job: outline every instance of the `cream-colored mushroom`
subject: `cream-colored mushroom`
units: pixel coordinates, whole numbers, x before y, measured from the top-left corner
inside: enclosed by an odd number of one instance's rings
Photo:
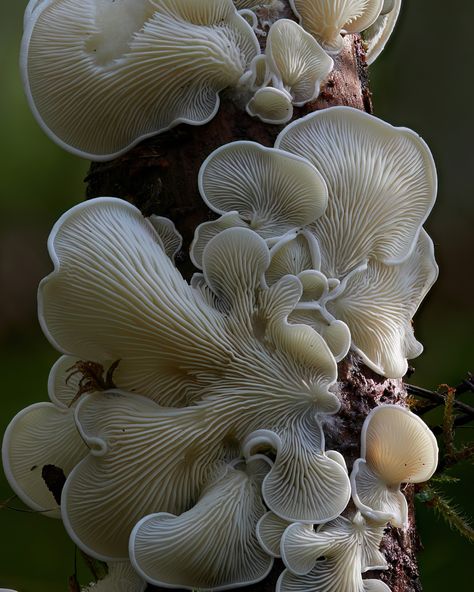
[[[246,107],[247,113],[253,117],[257,117],[265,123],[277,125],[282,125],[288,123],[293,116],[292,96],[285,90],[272,87],[265,87],[258,90],[249,101]]]
[[[406,498],[400,490],[401,483],[420,483],[428,480],[436,469],[438,458],[438,447],[435,437],[423,420],[405,408],[394,405],[382,405],[372,410],[364,422],[361,437],[361,458],[355,462],[351,476],[352,494],[355,504],[364,515],[371,519],[383,522],[389,521],[395,526],[403,528],[408,527],[408,509]]]
[[[302,106],[308,102],[315,100],[319,94],[321,85],[333,68],[334,62],[321,47],[314,38],[295,22],[287,19],[281,19],[274,23],[269,31],[265,53],[271,74],[273,86],[287,91],[291,96],[292,103],[297,106]]]
[[[76,206],[58,222],[50,238],[50,250],[56,269],[40,286],[40,312],[44,331],[56,346],[73,352],[87,351],[89,358],[107,353],[112,359],[122,359],[113,380],[120,388],[125,381],[137,385],[138,374],[156,400],[174,402],[175,408],[161,406],[151,399],[120,391],[82,397],[75,418],[91,453],[69,475],[63,492],[62,515],[69,534],[87,553],[106,560],[126,558],[129,533],[140,518],[154,512],[183,513],[196,502],[213,472],[223,462],[238,455],[243,442],[251,433],[261,429],[282,433],[289,424],[299,429],[304,447],[313,463],[321,461],[321,468],[308,467],[299,451],[285,446],[283,461],[311,473],[310,487],[293,491],[286,503],[305,506],[304,497],[322,499],[317,518],[330,517],[350,489],[348,477],[339,460],[325,454],[313,420],[338,411],[340,402],[332,390],[338,373],[335,360],[322,337],[308,326],[288,324],[288,318],[302,294],[301,281],[289,275],[268,288],[263,278],[271,257],[265,241],[247,227],[224,230],[210,241],[203,251],[203,278],[214,297],[204,297],[203,290],[188,286],[167,256],[151,224],[131,205],[119,199],[101,198]],[[326,484],[327,474],[335,478]]]
[[[67,476],[78,462],[87,455],[88,450],[81,438],[74,421],[74,408],[70,406],[78,390],[79,374],[72,375],[72,367],[78,359],[68,356],[63,356],[56,362],[50,373],[48,388],[51,402],[36,403],[25,408],[14,417],[5,431],[2,447],[2,463],[9,484],[21,500],[31,508],[49,517],[59,518],[60,514],[58,505],[43,478],[43,467],[51,465],[60,470]]]
[[[276,147],[308,159],[322,175],[327,184],[329,193],[328,205],[324,213],[311,227],[319,243],[322,257],[321,271],[329,278],[341,279],[371,258],[391,266],[406,261],[415,248],[420,230],[434,203],[437,189],[437,177],[433,158],[425,142],[413,131],[403,128],[395,128],[383,121],[360,111],[347,107],[333,107],[309,115],[288,125],[277,138]]]
[[[290,524],[290,522],[283,519],[270,511],[265,513],[260,519],[257,524],[256,530],[256,534],[260,544],[265,551],[271,556],[277,558],[281,557],[280,548],[281,539],[284,532]]]
[[[183,241],[182,237],[177,230],[173,221],[165,217],[155,215],[151,215],[148,219],[156,231],[163,245],[165,253],[172,261],[181,249]]]
[[[316,38],[327,51],[334,53],[340,52],[344,43],[340,32],[357,33],[369,27],[378,17],[383,7],[384,0],[289,0],[293,10],[298,17],[302,26]]]
[[[324,451],[324,436],[320,425],[313,416],[302,418],[306,425],[294,424],[285,429],[275,431],[259,430],[250,434],[243,446],[244,454],[250,456],[263,447],[275,449],[276,455],[275,463],[263,482],[262,491],[265,502],[272,512],[284,520],[312,523],[322,523],[335,518],[344,510],[350,498],[350,493],[347,487],[347,470],[341,455],[334,456],[334,451]],[[305,492],[306,488],[314,491],[313,496],[309,498]],[[306,486],[302,489],[299,484],[304,481]]]
[[[219,106],[219,90],[236,86],[253,59],[260,51],[258,41],[250,25],[237,12],[231,0],[122,0],[113,2],[109,0],[44,0],[33,12],[28,21],[23,40],[21,61],[25,88],[32,111],[45,132],[62,147],[78,155],[96,160],[109,160],[121,154],[144,138],[164,131],[180,123],[199,125],[206,123],[216,114]]]
[[[281,545],[282,558],[287,568],[281,575],[276,586],[277,592],[331,592],[335,591],[354,592],[382,591],[390,592],[388,587],[379,580],[363,580],[362,575],[365,571],[387,569],[387,564],[379,549],[384,530],[381,526],[364,520],[358,512],[351,520],[342,517],[323,525],[315,532],[312,526],[296,523],[289,526],[282,536]]]
[[[241,141],[224,145],[216,150],[204,161],[199,174],[199,188],[204,201],[215,212],[224,216],[218,220],[204,223],[198,227],[190,250],[192,260],[200,268],[202,264],[202,254],[205,246],[210,239],[224,229],[236,226],[249,227],[264,238],[273,239],[297,228],[308,224],[323,214],[327,201],[327,192],[325,184],[317,170],[306,160],[272,148],[266,148],[253,142]]]
[[[394,30],[397,23],[401,8],[401,4],[402,0],[393,0],[390,2],[385,2],[384,6],[384,10],[374,23],[363,32],[362,36],[367,48],[366,51],[366,58],[367,64],[371,65],[381,54]],[[385,4],[388,7],[385,9]]]
[[[128,560],[123,562],[113,562],[108,564],[108,574],[102,579],[97,582],[92,583],[88,586],[82,589],[81,592],[144,592],[147,586],[146,581],[141,578],[133,568]]]
[[[260,546],[255,533],[256,524],[265,511],[260,491],[261,480],[269,467],[266,457],[255,457],[247,462],[247,467],[239,467],[237,462],[227,466],[205,489],[194,507],[179,516],[161,513],[145,517],[133,529],[130,539],[130,557],[135,568],[148,582],[159,586],[206,590],[221,590],[248,585],[262,580],[267,576],[274,561]]]
[[[433,242],[422,228],[414,251],[406,261],[397,265],[388,265],[372,260],[367,267],[351,274],[346,279],[343,289],[329,294],[325,302],[325,309],[336,318],[345,322],[350,330],[353,350],[357,352],[368,366],[378,373],[390,378],[399,378],[405,375],[408,367],[407,359],[415,358],[423,352],[423,347],[414,337],[412,319],[422,301],[436,280],[438,273],[438,268],[434,258]]]

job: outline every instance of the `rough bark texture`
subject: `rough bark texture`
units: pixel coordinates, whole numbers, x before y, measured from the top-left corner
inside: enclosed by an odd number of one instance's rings
[[[214,217],[200,198],[197,186],[198,171],[204,159],[216,148],[228,142],[243,139],[256,141],[270,147],[283,126],[268,126],[247,115],[241,105],[237,105],[224,95],[219,113],[209,124],[196,127],[181,125],[168,132],[145,141],[123,156],[110,162],[92,164],[87,180],[87,198],[104,195],[121,197],[136,205],[145,215],[158,214],[171,217],[184,238],[183,249],[178,258],[178,266],[188,279],[193,271],[187,252],[197,224]],[[339,450],[346,458],[349,468],[359,455],[359,441],[361,426],[368,412],[379,402],[405,404],[406,393],[400,381],[387,380],[373,373],[353,358],[340,365],[339,373],[342,408],[336,419],[326,426],[328,448]],[[335,68],[316,101],[300,109],[295,108],[295,119],[313,111],[336,105],[348,105],[371,113],[372,107],[362,44],[358,36],[346,36],[344,51],[335,59]],[[413,502],[413,489],[409,487],[405,490],[410,506],[410,528],[406,533],[389,527],[383,542],[383,548],[390,567],[388,571],[369,573],[368,577],[379,578],[386,582],[393,592],[419,592],[421,588],[416,559],[419,543],[414,523]],[[245,589],[257,592],[272,592],[283,566],[278,560],[274,569],[266,581]],[[291,17],[287,4],[281,16]]]

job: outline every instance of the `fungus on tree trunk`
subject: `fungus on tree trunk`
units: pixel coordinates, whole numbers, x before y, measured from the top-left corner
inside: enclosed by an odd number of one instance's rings
[[[184,238],[183,247],[177,257],[177,266],[188,279],[195,270],[187,254],[197,225],[217,217],[203,202],[198,190],[197,178],[202,162],[216,149],[225,144],[238,140],[254,141],[268,147],[272,147],[283,126],[266,124],[246,114],[224,93],[219,111],[213,119],[202,127],[180,126],[143,142],[129,152],[110,162],[92,164],[87,179],[87,198],[93,198],[102,195],[114,195],[134,203],[146,216],[157,214],[171,218]],[[366,414],[379,403],[390,403],[406,406],[406,392],[400,379],[390,380],[378,375],[366,367],[354,355],[339,364],[339,381],[342,406],[337,436],[329,430],[326,436],[328,449],[335,445],[345,457],[350,468],[359,455],[359,437]],[[345,35],[342,52],[334,56],[334,69],[322,87],[318,98],[302,107],[294,107],[294,120],[314,111],[333,106],[347,105],[372,114],[372,103],[363,43],[359,35]],[[413,486],[408,486],[403,490],[408,499],[409,515],[409,528],[404,531],[388,526],[382,542],[382,549],[389,567],[387,571],[374,575],[388,584],[392,592],[417,592],[421,590],[416,555],[420,547],[414,519]],[[271,573],[263,582],[245,588],[253,592],[273,592],[283,566],[278,559]],[[278,17],[296,20],[287,0],[283,4]],[[149,590],[159,590],[150,586]]]

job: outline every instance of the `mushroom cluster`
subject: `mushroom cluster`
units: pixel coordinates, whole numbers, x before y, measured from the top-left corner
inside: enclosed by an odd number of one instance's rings
[[[404,528],[407,524],[406,502],[399,484],[429,479],[437,464],[437,445],[432,433],[410,411],[394,405],[375,407],[362,428],[361,453],[350,474],[340,452],[326,449],[324,426],[342,407],[337,391],[337,364],[352,349],[367,365],[386,377],[402,377],[409,358],[422,351],[412,332],[411,318],[438,274],[431,240],[422,228],[436,195],[436,172],[428,146],[412,131],[394,127],[352,108],[332,108],[311,115],[285,128],[272,149],[250,142],[236,142],[220,147],[204,161],[198,179],[203,200],[220,217],[197,227],[190,257],[200,270],[188,284],[172,260],[182,242],[172,222],[156,215],[146,220],[133,205],[113,197],[96,198],[70,209],[54,226],[48,244],[55,270],[40,283],[39,322],[52,345],[63,354],[51,371],[49,386],[50,402],[33,405],[16,415],[8,428],[1,448],[7,479],[24,502],[50,516],[61,516],[69,536],[88,554],[109,563],[109,577],[92,589],[121,589],[114,578],[127,583],[123,590],[142,590],[145,582],[173,588],[220,590],[248,585],[264,579],[280,554],[286,565],[277,585],[279,592],[387,591],[382,581],[362,579],[365,570],[386,568],[379,547],[387,521]],[[44,484],[42,469],[50,464],[62,471],[66,480],[59,501]],[[54,8],[65,3],[44,1]]]
[[[401,1],[365,0],[292,0],[291,5],[300,22],[268,16],[281,11],[281,3],[274,0],[269,2],[217,0],[30,0],[25,15],[21,59],[24,87],[32,112],[45,132],[63,148],[77,155],[99,161],[112,159],[122,154],[145,138],[162,133],[179,124],[202,125],[210,121],[218,112],[222,90],[237,104],[245,106],[247,113],[267,123],[286,124],[293,116],[293,108],[315,100],[333,68],[333,60],[325,51],[338,52],[344,43],[340,32],[358,32],[365,29],[369,63],[373,61],[383,48],[398,16]],[[262,55],[258,36],[266,36],[266,49]]]

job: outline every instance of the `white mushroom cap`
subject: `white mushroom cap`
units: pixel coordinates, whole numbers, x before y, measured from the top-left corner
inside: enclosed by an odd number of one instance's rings
[[[46,133],[61,146],[76,154],[96,160],[109,160],[121,154],[146,137],[162,132],[180,123],[201,125],[213,118],[219,107],[219,91],[237,84],[254,57],[260,53],[258,41],[250,25],[237,12],[231,0],[124,0],[113,2],[106,0],[43,0],[28,20],[23,41],[21,61],[25,88],[33,113]]]
[[[272,512],[284,520],[311,523],[322,523],[333,519],[344,510],[350,498],[350,488],[345,465],[341,465],[341,456],[334,460],[329,451],[324,453],[324,437],[321,427],[313,417],[303,418],[307,425],[303,426],[296,424],[280,431],[259,430],[249,435],[243,446],[244,455],[250,456],[263,447],[272,447],[276,452],[276,460],[270,472],[264,479],[262,490],[265,502]],[[305,487],[301,488],[298,483],[305,482]]]
[[[394,526],[407,527],[408,515],[407,501],[400,490],[401,483],[419,483],[428,480],[436,469],[438,458],[438,448],[436,439],[426,424],[417,416],[405,408],[393,405],[382,405],[372,410],[364,422],[361,438],[361,458],[355,462],[351,477],[353,500],[362,513],[372,519],[382,521],[391,521]]]
[[[402,0],[386,0],[385,4],[390,4],[385,13],[385,9],[374,23],[370,27],[364,31],[362,36],[367,47],[366,54],[366,61],[369,66],[377,59],[384,49],[396,26],[400,12]]]
[[[299,106],[316,99],[319,94],[322,81],[329,75],[333,68],[334,62],[321,47],[314,38],[295,22],[287,19],[280,19],[271,26],[267,39],[266,56],[273,78],[273,86],[279,88],[281,84],[284,89],[290,93],[294,105]]]
[[[327,191],[320,174],[306,159],[292,155],[273,148],[266,148],[256,143],[244,141],[238,141],[223,146],[214,151],[204,162],[199,173],[199,188],[204,201],[213,211],[222,214],[235,210],[249,223],[250,228],[265,238],[281,235],[290,230],[310,223],[322,215],[327,205]]]
[[[140,518],[154,512],[181,513],[192,507],[216,467],[238,454],[243,441],[257,429],[284,431],[288,425],[298,426],[303,439],[308,441],[308,462],[316,458],[322,466],[308,469],[310,475],[335,475],[336,498],[347,486],[347,473],[338,460],[323,452],[321,444],[311,449],[314,425],[304,417],[337,412],[340,402],[331,391],[337,377],[337,364],[323,339],[307,325],[290,325],[287,319],[302,294],[301,281],[288,275],[268,289],[263,278],[271,257],[266,241],[247,228],[226,229],[208,243],[203,254],[203,278],[214,297],[203,297],[204,291],[187,285],[167,256],[153,226],[131,205],[118,199],[101,198],[76,206],[59,221],[51,234],[50,247],[56,270],[41,284],[40,303],[43,327],[52,341],[67,351],[86,352],[91,359],[122,359],[113,380],[119,386],[127,382],[140,392],[138,378],[148,387],[147,395],[161,401],[172,401],[175,408],[163,407],[135,393],[118,391],[82,397],[76,409],[76,423],[91,452],[71,472],[64,487],[61,507],[65,525],[72,539],[92,556],[107,560],[126,559],[129,533]],[[306,471],[294,432],[294,451],[286,446],[279,466],[297,464]],[[318,492],[306,487],[305,494],[313,500]],[[310,483],[317,489],[320,484],[315,478]]]
[[[253,117],[257,117],[265,123],[277,125],[283,125],[290,121],[293,116],[292,96],[285,90],[272,87],[265,87],[258,90],[253,96],[246,107],[247,113]]]
[[[305,159],[271,148],[267,148],[252,142],[240,141],[224,145],[217,149],[204,161],[199,174],[199,188],[204,201],[213,211],[223,215],[219,220],[202,223],[196,230],[195,237],[190,250],[192,260],[198,267],[202,267],[202,255],[205,246],[211,238],[225,229],[238,226],[250,228],[266,239],[273,239],[315,220],[324,212],[327,201],[327,192],[325,184],[317,170]]]
[[[114,376],[116,383],[125,388],[159,400],[161,404],[174,406],[188,403],[193,397],[192,393],[200,388],[184,369],[191,363],[208,365],[206,358],[216,346],[216,359],[226,360],[228,344],[216,335],[223,333],[218,328],[219,318],[186,283],[164,251],[162,242],[153,227],[136,208],[124,201],[113,198],[101,198],[78,205],[64,215],[54,227],[49,239],[49,248],[56,270],[41,283],[39,290],[39,316],[44,332],[56,348],[84,360],[121,360]]]
[[[412,131],[404,128],[396,128],[370,115],[348,107],[333,107],[309,115],[288,125],[277,138],[276,147],[306,158],[319,170],[328,185],[329,197],[326,212],[311,226],[321,247],[322,261],[321,271],[328,277],[340,279],[371,258],[389,265],[400,263],[409,257],[415,248],[419,233],[435,201],[437,186],[436,170],[431,153],[422,139]]]
[[[366,268],[356,271],[347,277],[342,290],[334,292],[334,298],[330,293],[325,304],[328,311],[336,318],[345,322],[350,330],[352,341],[352,348],[361,356],[365,363],[377,373],[390,378],[399,378],[405,375],[408,367],[407,359],[411,359],[421,354],[423,347],[415,338],[413,332],[412,319],[419,306],[438,276],[438,268],[435,261],[433,244],[426,232],[422,229],[417,242],[416,247],[408,259],[398,265],[387,265],[371,259]]]
[[[387,563],[378,549],[385,529],[380,526],[366,521],[357,513],[352,520],[341,517],[320,527],[316,533],[310,525],[296,523],[289,526],[284,533],[281,542],[282,558],[287,568],[280,576],[275,589],[279,592],[306,592],[310,590],[321,592],[343,591],[348,592],[364,592],[368,590],[390,590],[380,582],[381,587],[365,587],[367,580],[362,580],[362,573],[370,569],[387,569]],[[368,565],[367,559],[376,561]]]
[[[66,383],[70,368],[77,360],[68,356],[63,356],[55,364],[50,372],[49,383],[50,398],[52,402],[36,403],[24,409],[13,418],[5,432],[2,447],[2,461],[6,477],[10,485],[21,500],[31,508],[41,512],[46,516],[56,518],[60,516],[59,507],[43,479],[42,470],[45,465],[52,465],[63,471],[66,477],[77,463],[86,456],[88,450],[81,438],[74,422],[74,409],[68,407],[77,392],[77,377],[73,377]]]
[[[160,586],[205,590],[223,590],[248,585],[262,580],[267,576],[274,561],[260,546],[255,533],[257,522],[265,511],[260,492],[261,476],[246,472],[229,466],[206,487],[196,505],[188,511],[178,516],[162,513],[145,517],[133,529],[130,539],[130,556],[135,567],[148,582]],[[269,467],[264,457],[255,458],[248,460],[249,464],[264,463],[268,472]]]
[[[369,27],[378,17],[383,7],[383,0],[340,0],[336,2],[332,0],[290,0],[290,4],[293,10],[298,17],[302,26],[321,42],[327,51],[337,53],[342,49],[343,41],[341,34],[343,30],[349,33],[358,33]]]
[[[112,562],[108,564],[108,573],[106,577],[82,589],[82,592],[144,592],[148,584],[136,573],[129,561],[122,562]]]
[[[271,285],[286,275],[289,274],[297,276],[307,270],[318,270],[320,267],[321,257],[318,243],[311,232],[304,230],[302,231],[289,232],[275,243],[271,249],[271,262],[266,274],[267,281]]]
[[[264,514],[257,523],[256,534],[260,544],[265,551],[271,556],[277,558],[281,557],[280,548],[281,537],[291,522],[284,520],[272,512],[271,511]]]
[[[181,249],[183,241],[182,237],[177,230],[173,221],[165,217],[154,215],[152,215],[148,218],[161,240],[165,253],[172,261]]]

